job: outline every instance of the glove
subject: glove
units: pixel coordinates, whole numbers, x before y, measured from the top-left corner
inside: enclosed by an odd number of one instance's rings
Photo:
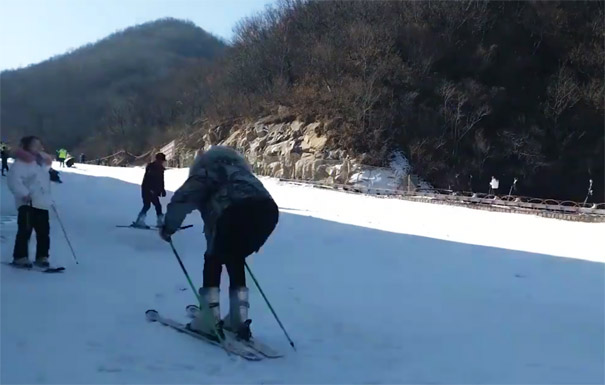
[[[164,190],[163,189],[160,195],[162,197],[166,197],[166,191]]]
[[[165,226],[162,226],[159,230],[160,239],[161,237],[164,241],[169,242],[171,241],[171,234],[166,231]]]

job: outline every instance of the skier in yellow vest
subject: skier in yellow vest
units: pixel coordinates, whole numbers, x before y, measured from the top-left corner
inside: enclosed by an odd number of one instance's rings
[[[68,154],[66,149],[62,148],[56,152],[58,152],[58,160],[60,164],[61,168],[65,166],[65,161],[67,157]]]

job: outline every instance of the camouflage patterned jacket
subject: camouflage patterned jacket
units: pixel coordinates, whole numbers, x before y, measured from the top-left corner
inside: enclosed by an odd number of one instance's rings
[[[200,210],[204,223],[204,231],[207,243],[207,249],[212,251],[216,224],[218,219],[229,206],[243,199],[250,198],[271,198],[271,196],[260,181],[253,175],[251,167],[243,157],[236,151],[228,147],[220,146],[214,146],[209,150],[197,156],[189,172],[189,179],[176,191],[167,207],[165,218],[164,232],[172,235],[181,225],[186,216],[195,209]]]

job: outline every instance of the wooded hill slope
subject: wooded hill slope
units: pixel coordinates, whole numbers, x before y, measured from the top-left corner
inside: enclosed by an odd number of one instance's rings
[[[471,177],[475,188],[485,190],[492,174],[500,178],[502,188],[518,178],[519,194],[583,201],[590,177],[594,180],[595,201],[603,201],[604,167],[604,2],[362,1],[313,1],[283,0],[263,13],[241,21],[236,27],[233,43],[228,47],[191,24],[167,20],[132,28],[95,44],[30,68],[2,73],[2,126],[5,131],[42,133],[53,145],[74,146],[105,154],[120,147],[136,153],[191,128],[192,122],[201,118],[210,126],[236,118],[256,119],[275,112],[281,104],[306,122],[321,121],[329,144],[371,165],[383,165],[394,150],[402,150],[418,174],[436,187],[469,190]]]
[[[224,52],[226,46],[223,42],[191,23],[172,19],[164,19],[130,28],[71,52],[25,68],[1,73],[1,120],[3,137],[13,142],[26,133],[40,135],[50,149],[61,147],[74,151],[86,151],[90,157],[103,155],[124,148],[136,153],[170,136],[170,129],[181,126],[200,115],[202,99],[197,88],[201,81],[190,78],[201,68],[206,68]]]

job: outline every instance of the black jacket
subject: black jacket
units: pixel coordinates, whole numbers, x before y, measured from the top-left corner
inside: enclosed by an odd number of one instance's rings
[[[165,169],[160,163],[156,162],[152,162],[147,165],[142,185],[142,190],[153,191],[156,195],[160,195],[165,192],[164,181],[164,173]]]

